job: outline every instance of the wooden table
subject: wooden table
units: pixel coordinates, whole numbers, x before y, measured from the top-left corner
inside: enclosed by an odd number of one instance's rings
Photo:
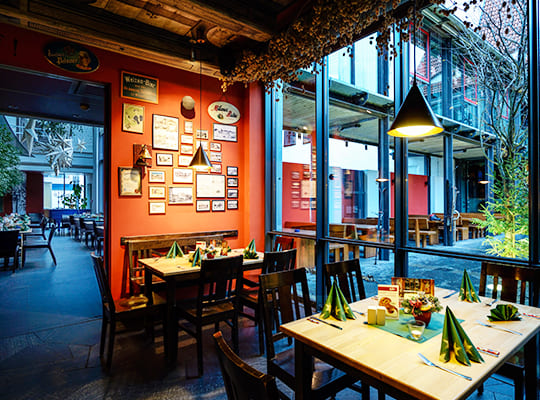
[[[465,399],[470,395],[507,360],[525,345],[525,387],[527,400],[537,399],[537,377],[536,368],[538,353],[535,336],[540,332],[540,320],[524,316],[521,321],[499,322],[495,324],[521,332],[522,336],[482,326],[475,321],[486,321],[490,308],[483,304],[489,299],[481,297],[482,303],[471,303],[459,301],[456,294],[446,299],[442,298],[449,290],[437,289],[436,293],[444,306],[449,306],[458,319],[463,319],[462,326],[475,345],[498,350],[502,354],[497,358],[483,354],[484,363],[473,363],[469,368],[453,360],[445,364],[439,361],[441,334],[420,344],[364,323],[366,316],[344,322],[332,320],[334,324],[341,326],[342,330],[323,324],[314,324],[303,319],[280,326],[282,331],[295,339],[295,373],[296,379],[295,400],[308,399],[311,386],[312,357],[317,357],[395,398],[402,399]],[[419,352],[435,363],[471,377],[470,381],[424,364],[418,356]],[[350,305],[354,310],[365,312],[368,306],[377,304],[373,297]],[[540,314],[540,308],[516,305],[521,312]]]
[[[177,285],[184,284],[194,284],[200,275],[200,267],[192,267],[187,256],[180,258],[168,259],[163,257],[159,258],[151,258],[139,259],[137,262],[145,268],[145,296],[152,302],[152,275],[156,275],[166,282],[166,321],[164,321],[164,340],[165,354],[167,365],[175,365],[177,360],[178,344],[178,326],[176,318],[176,291]],[[264,253],[258,251],[259,259],[243,259],[244,270],[249,270],[261,268],[264,256]],[[231,256],[235,256],[243,254],[243,249],[235,249],[228,254]]]

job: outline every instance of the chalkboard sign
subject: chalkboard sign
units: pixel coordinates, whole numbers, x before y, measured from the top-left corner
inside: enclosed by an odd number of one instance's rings
[[[157,78],[147,76],[128,72],[122,71],[121,84],[121,97],[131,99],[138,100],[158,104],[158,90],[159,82]]]

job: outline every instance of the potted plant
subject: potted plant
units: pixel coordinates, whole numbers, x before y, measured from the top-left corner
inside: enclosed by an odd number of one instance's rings
[[[415,296],[404,299],[401,304],[403,308],[403,312],[407,314],[412,314],[415,319],[424,322],[427,328],[431,318],[432,313],[440,311],[442,307],[437,297],[429,295],[420,292]]]
[[[75,209],[79,210],[87,208],[87,200],[85,196],[84,198],[83,192],[83,188],[81,184],[70,182],[73,186],[73,193],[69,195],[64,196],[62,202],[64,206],[70,209]]]

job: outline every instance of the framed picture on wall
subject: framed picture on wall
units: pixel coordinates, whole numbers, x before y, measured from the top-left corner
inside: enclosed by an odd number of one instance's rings
[[[193,146],[191,145],[182,145],[181,148],[181,154],[188,154],[192,155],[193,153]]]
[[[156,165],[159,166],[173,166],[173,155],[169,153],[156,153]]]
[[[184,133],[193,133],[193,122],[191,121],[184,121]]]
[[[297,200],[292,200],[291,203],[291,208],[299,208],[300,204],[301,203]]]
[[[178,151],[179,147],[179,132],[178,128],[179,122],[178,118],[153,114],[153,139],[152,146],[154,149],[171,150]]]
[[[227,178],[227,187],[238,187],[238,178]]]
[[[193,183],[193,170],[189,168],[173,168],[173,175],[172,182],[175,183],[186,184]]]
[[[196,198],[225,198],[225,175],[196,174]]]
[[[135,104],[123,103],[122,131],[137,133],[141,134],[144,133],[144,106],[136,105]]]
[[[181,143],[184,144],[193,144],[194,140],[193,135],[189,135],[183,134],[181,136]]]
[[[300,189],[300,182],[298,181],[295,181],[291,182],[291,189]]]
[[[230,176],[238,176],[238,167],[234,166],[227,166],[227,175]]]
[[[202,146],[203,150],[208,151],[209,147],[209,145],[207,141],[197,141],[196,144],[196,148],[197,150],[199,146]]]
[[[211,209],[211,201],[209,200],[197,200],[196,203],[196,211],[199,212],[209,212]]]
[[[291,179],[295,180],[299,180],[300,178],[300,172],[298,171],[291,171]]]
[[[238,139],[237,134],[237,127],[233,125],[229,125],[213,123],[213,140],[226,141],[233,142],[237,142]]]
[[[216,152],[210,151],[209,153],[210,157],[209,157],[211,162],[221,162],[222,160],[222,153],[220,152]]]
[[[238,198],[238,189],[227,189],[227,197],[230,198]]]
[[[304,201],[304,200],[300,202],[300,208],[303,209],[309,209],[310,205],[310,204],[309,200]]]
[[[237,210],[238,208],[238,200],[227,200],[227,209],[230,210]]]
[[[166,209],[165,202],[149,202],[149,213],[150,215],[157,214],[165,214]]]
[[[221,143],[213,142],[211,142],[210,145],[210,151],[222,152],[221,151]]]
[[[166,187],[164,186],[149,186],[149,198],[154,199],[165,199],[166,197]]]
[[[225,211],[225,200],[212,200],[212,211],[221,212],[221,211]]]
[[[190,162],[191,164],[192,157],[190,156],[185,156],[182,155],[178,156],[178,165],[181,166],[189,166]]]
[[[196,134],[196,138],[199,139],[208,140],[209,136],[208,134],[208,130],[202,129],[197,129]]]
[[[287,147],[291,146],[296,145],[296,139],[297,137],[296,132],[292,131],[284,131],[283,134],[284,146]]]
[[[142,196],[142,178],[141,169],[137,168],[127,167],[118,167],[119,193],[120,196]]]
[[[222,165],[218,163],[214,163],[216,164],[212,164],[212,167],[210,171],[212,173],[216,173],[221,174],[222,172]]]
[[[187,187],[169,187],[169,204],[193,204],[193,191],[191,186]]]
[[[165,183],[165,171],[161,170],[149,170],[148,175],[148,179],[149,183]]]

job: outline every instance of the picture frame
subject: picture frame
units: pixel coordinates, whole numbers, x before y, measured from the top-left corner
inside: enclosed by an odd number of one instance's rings
[[[188,204],[193,204],[193,190],[191,186],[185,187],[176,186],[174,187],[169,187],[169,193],[168,202],[170,205],[174,205],[181,204],[179,205]]]
[[[196,211],[199,212],[210,212],[211,210],[211,201],[209,200],[197,200],[196,203]]]
[[[209,138],[208,130],[204,129],[197,129],[196,134],[196,138],[199,139],[208,140]]]
[[[158,104],[159,82],[157,78],[135,73],[125,71],[121,71],[121,89],[120,93],[122,98],[143,101],[151,103]]]
[[[227,187],[238,187],[238,178],[227,178]]]
[[[161,214],[165,214],[166,212],[166,207],[165,202],[149,202],[149,213],[150,215]]]
[[[227,176],[238,176],[238,167],[236,166],[227,166]]]
[[[194,142],[194,140],[193,135],[187,134],[182,134],[181,137],[181,143],[184,144],[193,144]]]
[[[118,171],[119,193],[120,196],[142,196],[142,173],[140,168],[126,167],[118,167]]]
[[[200,145],[202,147],[204,151],[208,151],[209,147],[209,145],[207,141],[197,141],[196,144],[196,148],[197,150]]]
[[[210,150],[209,155],[210,162],[222,162],[222,153],[220,152],[215,152],[211,151]]]
[[[221,143],[213,142],[211,142],[210,145],[210,151],[212,151],[221,152],[222,148]]]
[[[213,125],[213,140],[225,141],[232,142],[238,142],[237,131],[237,126],[215,123]]]
[[[193,169],[189,168],[173,168],[173,172],[172,183],[187,184],[192,184],[193,182]]]
[[[230,210],[238,210],[238,200],[227,200],[227,209]]]
[[[155,149],[179,151],[179,133],[178,129],[179,119],[175,117],[165,116],[157,114],[153,114],[152,134],[153,132],[152,141],[152,147]]]
[[[210,172],[212,173],[216,173],[221,174],[222,172],[222,164],[218,163],[215,163],[214,165],[213,163]]]
[[[193,121],[184,121],[184,133],[193,133]]]
[[[291,203],[291,208],[295,208],[296,209],[300,207],[300,202],[297,200],[292,200]]]
[[[225,198],[225,175],[205,174],[196,174],[196,198]]]
[[[151,199],[165,199],[166,197],[166,187],[164,186],[149,186],[149,193],[148,198]]]
[[[173,154],[167,153],[156,153],[156,165],[159,166],[173,166]]]
[[[182,145],[181,148],[180,153],[182,154],[186,154],[193,155],[193,145]]]
[[[151,183],[165,183],[165,171],[161,170],[153,170],[153,169],[148,171],[148,182]]]
[[[295,181],[291,182],[291,189],[296,189],[296,190],[300,189],[300,182],[298,181]]]
[[[309,200],[304,200],[300,202],[300,208],[303,209],[309,209],[310,205],[310,204]]]
[[[122,122],[122,130],[126,132],[130,132],[134,133],[143,134],[144,132],[144,106],[133,104],[127,103],[123,103]]]
[[[189,166],[190,162],[191,164],[192,157],[188,156],[179,155],[178,158],[178,166]]]
[[[230,198],[238,198],[238,189],[227,189],[227,197]]]
[[[291,171],[291,179],[295,180],[299,180],[300,178],[300,172],[298,171]]]
[[[225,200],[212,200],[212,211],[215,212],[224,212],[225,210]]]
[[[299,199],[300,197],[300,192],[298,191],[291,191],[291,198],[295,199]]]
[[[283,134],[284,147],[287,147],[296,145],[296,139],[297,137],[296,132],[292,131],[284,131]]]

